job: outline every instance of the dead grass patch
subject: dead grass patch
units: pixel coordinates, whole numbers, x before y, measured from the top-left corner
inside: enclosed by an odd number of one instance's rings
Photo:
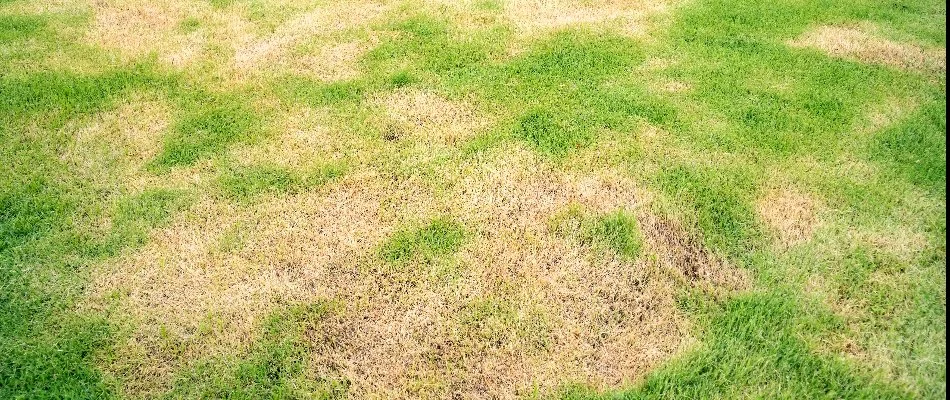
[[[163,61],[178,67],[184,66],[199,54],[206,41],[200,32],[186,34],[180,30],[179,26],[182,20],[190,15],[201,13],[201,8],[187,3],[167,1],[117,0],[101,0],[93,2],[92,11],[95,18],[91,28],[87,33],[87,41],[103,47],[119,49],[125,57],[134,58],[154,53]]]
[[[302,107],[282,111],[275,119],[269,130],[274,134],[251,146],[243,146],[232,149],[229,153],[230,158],[249,164],[270,164],[297,169],[306,168],[316,161],[327,162],[345,162],[349,160],[357,162],[367,162],[377,157],[383,150],[363,136],[344,127],[324,110]]]
[[[600,0],[581,2],[562,0],[513,0],[505,2],[504,7],[505,14],[513,23],[520,33],[531,35],[540,34],[579,25],[597,25],[618,27],[624,33],[639,37],[647,36],[651,26],[651,18],[668,11],[672,5],[670,1],[638,1]]]
[[[251,70],[280,59],[284,53],[303,40],[318,35],[326,35],[360,27],[383,13],[386,8],[383,4],[373,1],[362,1],[354,3],[330,3],[305,13],[279,26],[272,34],[261,37],[255,37],[236,46],[234,57],[234,65],[239,70]]]
[[[393,122],[398,125],[398,129],[429,139],[435,139],[450,144],[473,136],[488,127],[491,122],[488,118],[477,113],[472,105],[462,101],[454,101],[432,92],[413,90],[398,90],[376,100]]]
[[[347,175],[338,184],[309,193],[270,197],[253,207],[242,207],[205,198],[167,227],[154,232],[148,244],[98,271],[90,292],[88,307],[116,307],[130,328],[105,370],[121,378],[127,395],[148,397],[165,389],[176,372],[191,362],[225,352],[239,353],[252,343],[260,318],[279,305],[331,298],[343,304],[343,311],[319,330],[307,333],[312,346],[310,372],[349,380],[349,394],[357,398],[516,398],[540,389],[543,393],[569,382],[585,382],[599,388],[631,383],[693,342],[686,319],[677,312],[674,295],[684,280],[697,285],[737,287],[726,276],[736,274],[693,241],[684,246],[681,233],[651,220],[647,196],[621,173],[608,170],[582,176],[560,171],[526,148],[516,145],[446,169],[451,190],[444,205],[419,181],[388,178],[368,173]],[[650,251],[659,255],[631,261],[552,232],[548,223],[555,214],[574,203],[596,216],[620,209],[631,210],[641,224]],[[461,249],[445,260],[394,268],[379,259],[376,249],[391,234],[411,221],[426,221],[446,213],[459,221],[465,232]],[[667,264],[677,266],[685,278],[671,274]]]
[[[884,38],[875,33],[873,27],[863,26],[818,26],[804,33],[799,37],[788,42],[792,47],[808,47],[817,49],[835,57],[843,58],[868,63],[885,65],[901,69],[932,73],[946,74],[946,49],[930,49],[908,43],[895,42]]]
[[[74,134],[74,139],[63,154],[64,160],[87,179],[98,182],[105,186],[115,186],[110,182],[100,180],[118,178],[124,187],[146,177],[142,167],[160,150],[161,137],[166,133],[173,118],[173,108],[166,100],[144,93],[135,93],[113,109],[99,113],[87,120],[82,121],[80,126],[69,126],[65,129]]]
[[[756,203],[756,209],[761,219],[772,231],[783,246],[788,247],[810,240],[814,232],[820,226],[821,222],[817,215],[820,207],[819,202],[811,196],[788,188],[781,189],[775,188],[767,191]]]
[[[297,73],[312,76],[324,81],[339,81],[353,79],[359,76],[361,72],[358,61],[370,48],[368,44],[357,41],[327,44],[314,54],[303,55],[293,59],[291,68]]]
[[[348,176],[338,185],[312,192],[289,196],[273,196],[258,207],[244,208],[210,199],[202,201],[169,226],[154,233],[146,246],[99,270],[90,292],[90,307],[101,307],[118,297],[121,316],[135,322],[128,342],[119,344],[117,352],[138,352],[143,358],[130,360],[118,359],[104,369],[123,376],[127,391],[136,395],[153,394],[169,384],[172,372],[192,360],[198,360],[221,351],[237,351],[248,346],[261,317],[279,304],[311,301],[317,298],[348,298],[353,291],[360,291],[359,261],[399,223],[395,216],[413,215],[425,211],[424,192],[410,183],[395,183],[366,176]],[[220,326],[211,332],[199,333],[210,315],[220,321]],[[155,344],[170,340],[178,344],[173,354]],[[372,288],[362,288],[372,294]]]
[[[740,290],[749,286],[749,278],[745,272],[731,266],[720,256],[704,246],[702,239],[699,235],[686,229],[678,223],[668,218],[646,214],[640,218],[644,235],[661,265],[689,284],[700,288],[714,294],[722,293],[723,289],[728,290]]]

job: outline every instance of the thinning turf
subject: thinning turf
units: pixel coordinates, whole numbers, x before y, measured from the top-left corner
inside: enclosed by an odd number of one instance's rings
[[[127,398],[123,378],[103,366],[122,337],[113,311],[83,307],[93,270],[149,242],[152,232],[186,213],[195,200],[213,192],[250,209],[265,195],[286,196],[328,186],[345,173],[336,163],[303,170],[234,163],[232,151],[290,129],[274,119],[286,106],[318,110],[355,137],[347,143],[361,173],[390,179],[417,178],[442,197],[451,192],[445,173],[457,164],[477,162],[488,149],[513,143],[529,149],[552,166],[580,174],[598,166],[620,171],[656,197],[656,204],[729,262],[754,277],[748,292],[712,295],[686,287],[677,288],[680,311],[693,323],[697,344],[624,387],[592,388],[585,382],[561,382],[561,388],[538,396],[568,398],[943,398],[946,394],[946,76],[838,58],[787,43],[816,26],[869,25],[885,39],[932,48],[946,48],[946,3],[928,0],[834,2],[706,0],[676,4],[645,40],[604,27],[579,25],[524,39],[504,16],[505,2],[475,2],[471,18],[460,21],[451,7],[396,7],[368,25],[318,40],[364,40],[372,45],[358,60],[359,77],[329,83],[290,69],[248,83],[230,79],[233,71],[215,63],[233,55],[220,43],[201,49],[207,58],[181,70],[158,62],[154,54],[129,61],[81,40],[95,17],[74,11],[26,13],[27,0],[0,0],[0,294],[0,398]],[[332,301],[287,305],[264,317],[247,349],[222,349],[221,356],[181,362],[165,392],[130,395],[173,398],[346,398],[352,381],[311,371],[308,360],[320,348],[313,334],[343,309]],[[174,105],[170,124],[155,141],[157,149],[136,173],[153,181],[171,180],[176,171],[205,164],[192,184],[133,188],[116,160],[86,160],[106,167],[104,176],[90,176],[64,157],[83,125],[138,92],[155,93]],[[372,113],[375,99],[400,87],[426,90],[454,99],[465,97],[493,119],[493,125],[456,144],[444,146],[391,137]],[[457,216],[447,215],[396,230],[372,248],[372,261],[398,268],[446,263],[474,236]],[[486,347],[524,340],[538,353],[552,347],[543,313],[526,313],[506,301],[487,296],[457,307],[461,322]],[[554,223],[554,230],[606,249],[631,262],[650,255],[636,216],[623,210],[600,215],[575,210]],[[766,189],[791,186],[817,198],[815,233],[807,242],[787,248],[776,245],[756,208]],[[204,13],[232,13],[265,35],[320,3],[213,0]],[[198,36],[216,22],[194,14],[176,23],[176,32]],[[239,248],[244,229],[239,223],[221,239],[223,249]],[[875,106],[906,103],[899,115],[874,116]],[[91,72],[71,66],[96,64]]]

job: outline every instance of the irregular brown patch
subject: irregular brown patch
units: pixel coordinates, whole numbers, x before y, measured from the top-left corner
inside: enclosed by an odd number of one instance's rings
[[[256,37],[238,45],[234,55],[234,65],[240,70],[250,70],[279,59],[288,50],[305,39],[318,35],[324,35],[356,28],[370,21],[382,13],[386,9],[382,4],[372,1],[359,1],[361,2],[330,3],[303,14],[277,28],[273,33],[264,37]]]
[[[359,260],[398,224],[393,215],[410,215],[426,211],[421,191],[410,183],[397,184],[365,176],[350,176],[333,188],[297,195],[274,197],[255,208],[243,208],[209,199],[204,200],[168,227],[155,232],[144,247],[100,269],[90,291],[90,307],[101,308],[118,297],[120,316],[133,322],[129,341],[118,345],[117,353],[137,353],[137,359],[118,358],[104,368],[123,377],[125,391],[134,395],[153,393],[167,387],[174,371],[185,366],[191,360],[198,360],[222,351],[238,352],[249,344],[261,317],[280,304],[311,301],[322,298],[347,298],[360,287]],[[217,328],[199,335],[210,315],[219,323]],[[174,354],[159,346],[164,341],[176,344]],[[404,207],[412,207],[411,212],[401,212]]]
[[[238,354],[254,341],[254,328],[268,311],[285,303],[304,303],[327,298],[338,300],[344,310],[319,330],[306,333],[313,344],[309,372],[347,379],[353,398],[485,397],[514,398],[538,391],[549,393],[565,383],[582,382],[600,388],[629,384],[692,343],[687,320],[676,309],[675,294],[682,283],[718,289],[738,287],[728,266],[668,223],[653,222],[648,205],[650,197],[621,172],[607,170],[589,174],[565,173],[547,163],[542,157],[518,144],[444,167],[447,191],[444,204],[414,178],[398,180],[365,172],[345,176],[339,184],[313,192],[267,198],[255,207],[239,207],[207,198],[174,223],[155,233],[147,245],[98,272],[91,293],[90,306],[103,308],[112,303],[130,321],[128,338],[117,346],[119,357],[103,368],[124,381],[126,394],[141,395],[159,392],[186,363],[224,352]],[[640,220],[650,254],[633,261],[592,249],[590,245],[551,231],[550,218],[574,204],[593,216],[626,209]],[[445,214],[464,226],[465,238],[458,252],[443,259],[391,266],[378,256],[378,246],[393,232],[409,222],[424,222]]]
[[[69,125],[65,130],[74,135],[74,139],[62,156],[75,172],[82,174],[87,179],[108,186],[115,186],[113,179],[118,178],[124,188],[140,189],[144,187],[133,183],[148,178],[143,171],[144,166],[159,151],[161,138],[166,132],[173,117],[171,105],[163,99],[143,93],[135,93],[113,109],[99,113],[87,120],[82,121],[79,126]]]
[[[622,31],[635,36],[643,36],[649,31],[651,17],[669,10],[671,1],[636,1],[602,0],[580,2],[564,0],[514,0],[505,2],[505,14],[515,25],[519,32],[526,34],[537,34],[578,25],[607,25],[620,27]]]
[[[723,288],[730,290],[739,290],[745,288],[748,283],[748,278],[742,270],[731,268],[724,259],[707,248],[702,243],[702,238],[695,234],[688,231],[674,221],[662,217],[646,215],[641,220],[641,228],[647,241],[657,256],[661,264],[691,284],[715,293]]]
[[[832,56],[854,60],[867,63],[880,64],[903,69],[933,73],[946,73],[946,49],[928,49],[913,44],[895,42],[881,37],[865,26],[850,27],[846,26],[819,26],[788,42],[792,47],[809,47],[818,49]]]
[[[190,15],[200,14],[201,10],[198,6],[180,2],[159,0],[155,1],[133,0],[100,0],[93,3],[93,14],[95,19],[87,37],[90,42],[102,46],[121,50],[122,54],[130,58],[139,57],[152,53],[156,54],[161,60],[176,66],[183,66],[196,56],[202,49],[206,41],[201,33],[186,34],[180,31],[179,25],[183,19]]]
[[[814,232],[821,225],[817,215],[819,203],[811,196],[787,188],[785,189],[771,189],[757,202],[756,209],[760,217],[772,230],[782,244],[787,247],[795,245],[809,240]]]
[[[297,169],[309,167],[313,162],[345,162],[351,160],[355,162],[366,162],[375,158],[384,150],[358,133],[343,126],[324,110],[304,107],[287,110],[278,115],[268,128],[274,134],[250,146],[236,147],[229,152],[230,156],[247,164],[272,164]]]
[[[383,107],[390,118],[401,129],[426,138],[437,139],[447,143],[452,143],[475,135],[491,124],[489,119],[476,113],[472,106],[464,102],[449,100],[433,92],[413,90],[399,90],[375,101]]]
[[[294,58],[292,69],[298,73],[313,76],[324,81],[341,81],[356,78],[361,72],[358,63],[359,58],[369,50],[370,46],[360,42],[354,41],[343,43],[334,43],[326,45],[316,53]]]

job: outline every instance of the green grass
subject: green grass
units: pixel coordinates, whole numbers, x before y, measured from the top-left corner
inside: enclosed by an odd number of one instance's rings
[[[592,233],[594,240],[602,242],[615,252],[625,258],[631,260],[635,260],[641,253],[643,246],[643,238],[635,218],[622,211],[601,217],[593,228]]]
[[[175,125],[173,133],[165,137],[162,151],[153,162],[156,168],[190,165],[203,158],[223,153],[233,144],[252,140],[259,129],[257,117],[252,109],[233,100],[225,100],[220,104],[210,104],[192,112]]]
[[[325,165],[313,168],[309,171],[297,172],[278,167],[266,165],[231,167],[219,179],[219,185],[224,193],[231,198],[242,201],[247,201],[262,193],[293,193],[308,189],[322,186],[342,176],[344,172],[343,167],[336,165]]]
[[[339,312],[337,304],[330,302],[293,305],[276,311],[269,315],[260,328],[260,336],[246,353],[238,356],[200,362],[177,377],[174,387],[167,393],[166,398],[223,398],[246,399],[273,398],[309,398],[325,400],[345,398],[347,383],[346,379],[308,376],[305,369],[312,344],[305,339],[308,332],[318,328],[323,319]]]
[[[382,245],[380,252],[382,259],[390,263],[398,265],[412,261],[421,262],[431,262],[452,254],[461,246],[465,235],[462,226],[456,222],[446,218],[438,218],[421,227],[399,231],[390,237],[387,242]]]

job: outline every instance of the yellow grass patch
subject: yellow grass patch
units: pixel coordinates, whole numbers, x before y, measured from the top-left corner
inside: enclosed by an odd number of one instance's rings
[[[143,174],[142,167],[159,151],[161,138],[166,132],[172,120],[172,107],[165,100],[145,94],[138,93],[132,95],[114,109],[99,113],[87,120],[82,121],[79,126],[69,125],[65,129],[74,134],[74,140],[63,154],[63,158],[77,171],[91,180],[118,176],[120,180],[127,184]]]
[[[299,74],[313,76],[324,81],[337,81],[353,79],[359,76],[361,72],[357,61],[371,48],[367,44],[356,41],[341,43],[331,43],[324,46],[315,53],[295,57],[291,62],[291,69]]]
[[[279,26],[272,34],[252,38],[242,43],[238,43],[235,48],[234,65],[239,70],[251,70],[278,60],[289,50],[306,39],[318,35],[326,35],[360,27],[379,15],[385,10],[385,6],[377,2],[370,1],[331,3],[309,11]]]
[[[314,349],[309,362],[311,373],[348,379],[350,395],[356,398],[480,397],[511,398],[575,381],[602,388],[634,382],[652,368],[690,345],[689,326],[675,306],[676,287],[684,283],[719,289],[742,288],[744,278],[671,224],[651,215],[648,205],[651,198],[620,172],[609,170],[588,174],[563,173],[518,144],[445,168],[450,188],[444,199],[434,197],[422,182],[358,172],[345,176],[341,182],[307,193],[266,197],[254,206],[240,206],[205,198],[167,227],[154,232],[149,244],[100,269],[90,291],[89,307],[116,306],[121,319],[128,321],[128,336],[116,348],[120,356],[103,369],[122,379],[127,395],[144,396],[165,390],[175,372],[192,361],[222,353],[238,354],[252,342],[261,317],[282,304],[336,299],[343,310],[318,332],[308,333]],[[549,221],[559,212],[576,205],[591,217],[625,209],[637,217],[646,238],[646,255],[629,261],[551,231]],[[464,225],[464,242],[458,252],[444,260],[393,267],[378,257],[378,245],[408,222],[424,222],[444,214]]]
[[[425,192],[411,183],[392,183],[366,176],[347,177],[337,186],[298,195],[273,197],[258,207],[245,208],[208,199],[202,201],[169,226],[154,233],[146,246],[100,269],[90,291],[90,307],[101,307],[118,298],[121,317],[134,322],[129,342],[119,344],[117,351],[141,354],[131,359],[120,358],[104,369],[121,376],[127,383],[124,389],[132,395],[143,395],[161,390],[170,383],[171,374],[189,362],[221,352],[238,352],[250,343],[260,318],[278,305],[327,298],[347,298],[368,288],[360,288],[360,262],[373,247],[390,233],[398,222],[393,216],[417,213],[424,219],[425,205],[420,199]],[[171,354],[156,344],[164,342],[175,342],[176,353]],[[207,330],[208,317],[217,321],[215,329]],[[397,198],[401,202],[390,208]]]
[[[867,63],[880,64],[902,69],[934,73],[946,73],[946,49],[926,48],[912,44],[896,42],[881,37],[872,30],[866,26],[851,27],[847,26],[818,26],[789,42],[792,47],[808,47],[820,50],[834,57],[844,58]]]
[[[372,160],[383,150],[360,135],[344,128],[323,110],[305,107],[288,110],[274,119],[275,124],[268,129],[274,133],[254,145],[236,147],[229,152],[231,158],[246,164],[271,164],[298,169],[305,168],[316,162],[330,162],[352,160],[359,162]]]
[[[473,136],[489,126],[491,122],[488,118],[478,114],[472,106],[466,102],[449,100],[433,92],[413,90],[398,90],[376,100],[377,104],[383,108],[388,116],[396,125],[393,129],[403,131],[429,139],[434,139],[450,144]],[[392,133],[398,136],[399,132]]]
[[[770,190],[756,202],[756,209],[760,218],[771,229],[783,246],[790,246],[804,242],[810,239],[812,235],[820,225],[820,221],[817,215],[819,204],[812,196],[787,188],[775,189]]]
[[[87,35],[87,40],[94,44],[110,48],[119,49],[123,55],[132,58],[155,53],[162,60],[176,66],[182,66],[192,59],[199,51],[204,42],[202,36],[198,33],[187,35],[179,29],[181,21],[188,16],[200,12],[199,7],[180,2],[159,0],[155,1],[133,0],[103,0],[93,2],[92,9],[94,21]]]
[[[511,0],[504,3],[505,14],[514,24],[518,31],[524,34],[540,34],[579,25],[600,25],[618,27],[624,32],[636,36],[644,36],[649,32],[651,16],[669,11],[671,5],[671,1],[640,1],[600,0],[580,2],[565,0]]]

